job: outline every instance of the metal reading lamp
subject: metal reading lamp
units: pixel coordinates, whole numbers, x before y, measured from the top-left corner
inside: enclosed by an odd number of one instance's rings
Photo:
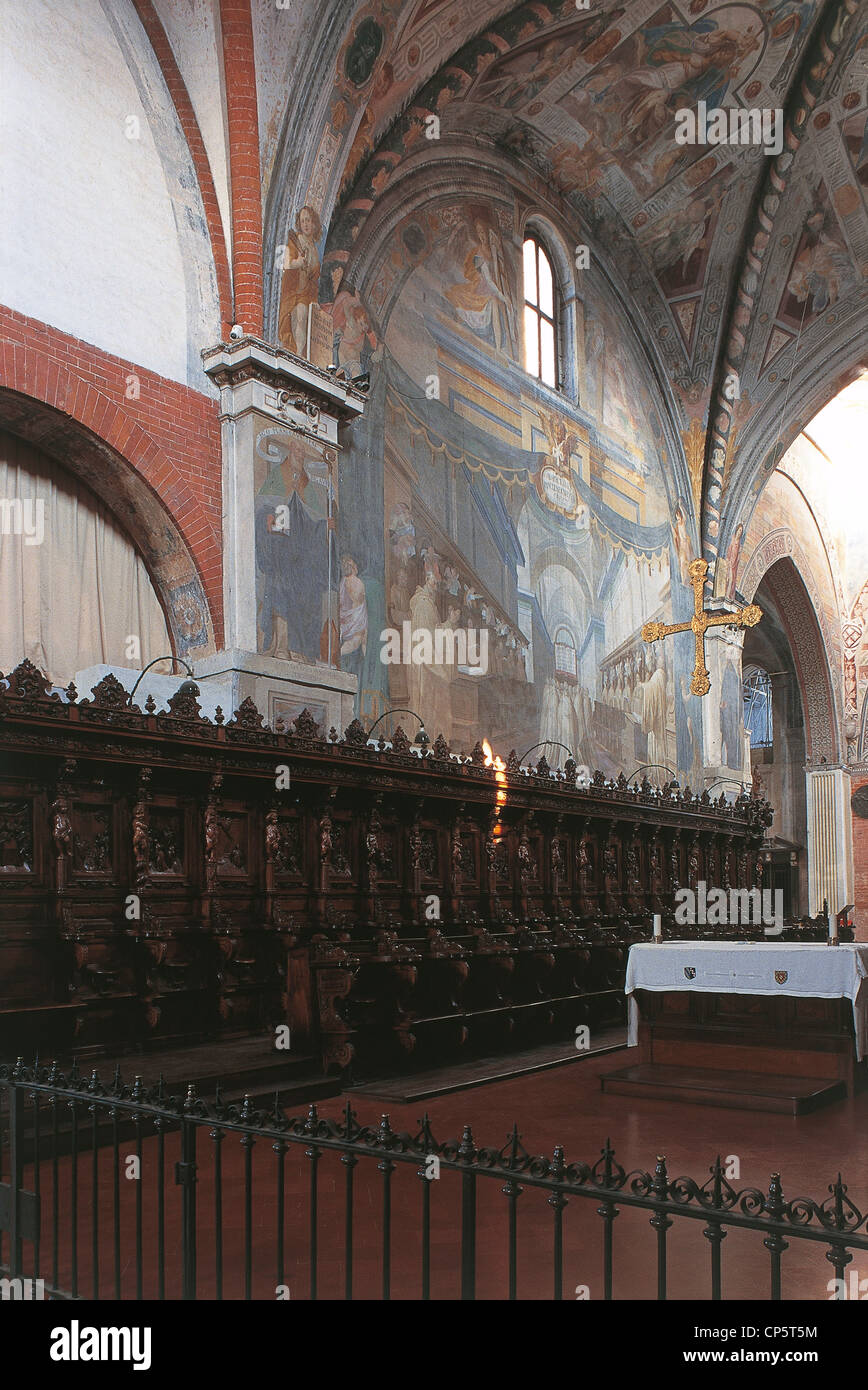
[[[127,699],[128,706],[132,705],[134,695],[145,674],[156,664],[165,660],[183,665],[187,673],[188,678],[183,681],[176,692],[176,696],[187,695],[198,696],[200,692],[194,678],[194,672],[188,663],[181,658],[173,655],[165,655],[153,659],[141,671]]]
[[[412,744],[420,748],[422,757],[426,757],[430,743],[430,739],[426,731],[422,717],[415,711],[407,707],[396,707],[385,711],[375,720],[368,732],[367,738],[370,740],[377,725],[391,715],[401,713],[409,713],[419,721],[419,728]]]
[[[648,770],[662,770],[668,772],[670,779],[670,788],[679,789],[680,785],[676,774],[672,769],[665,765],[657,764],[644,764],[637,767],[627,780],[631,783],[639,772],[645,772]]]
[[[519,764],[523,766],[525,758],[532,752],[539,748],[549,746],[554,746],[562,748],[575,763],[575,759],[572,750],[562,743],[555,740],[544,740],[532,746],[523,753],[519,759]]]

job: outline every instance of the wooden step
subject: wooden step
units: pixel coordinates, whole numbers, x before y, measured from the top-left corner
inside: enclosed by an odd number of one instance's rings
[[[304,1049],[276,1050],[273,1032],[234,1039],[215,1039],[198,1043],[116,1053],[108,1056],[78,1059],[79,1071],[86,1076],[95,1068],[103,1082],[110,1082],[116,1065],[120,1067],[124,1082],[131,1082],[136,1075],[141,1075],[146,1085],[153,1084],[162,1075],[168,1092],[181,1093],[192,1083],[198,1095],[211,1099],[218,1084],[222,1092],[264,1094],[300,1075],[319,1072],[318,1057]],[[62,1070],[68,1071],[71,1059],[62,1056],[57,1059]]]
[[[714,1070],[654,1064],[638,1064],[601,1076],[601,1088],[606,1094],[626,1095],[695,1104],[797,1115],[809,1113],[846,1096],[846,1083],[839,1080],[831,1081],[809,1077]]]
[[[162,1074],[166,1096],[184,1096],[188,1084],[193,1084],[196,1096],[213,1105],[218,1087],[222,1106],[239,1105],[246,1095],[255,1109],[272,1110],[275,1102],[287,1113],[299,1114],[311,1103],[339,1095],[342,1087],[338,1076],[324,1076],[318,1054],[275,1051],[271,1034],[242,1039],[127,1054],[78,1064],[81,1076],[86,1079],[94,1068],[103,1084],[111,1086],[115,1065],[120,1065],[123,1081],[129,1085],[140,1074],[146,1087],[153,1085]],[[97,1109],[97,1145],[112,1143],[113,1131],[109,1109]],[[24,1129],[24,1154],[26,1162],[32,1161],[34,1136],[32,1108],[25,1106]],[[125,1141],[135,1134],[135,1124],[121,1113],[118,1126],[118,1137]],[[56,1148],[59,1155],[70,1153],[71,1142],[70,1129],[61,1127]],[[94,1138],[89,1120],[86,1133],[79,1133],[80,1149],[86,1149]],[[49,1142],[44,1120],[41,1136],[43,1151]],[[59,1064],[68,1076],[71,1062],[61,1057]],[[5,1116],[0,1116],[0,1133],[6,1123]]]
[[[626,1045],[626,1031],[623,1025],[614,1025],[596,1035],[594,1045],[587,1050],[577,1051],[573,1041],[544,1044],[519,1052],[473,1059],[401,1077],[387,1077],[369,1080],[344,1089],[344,1094],[352,1098],[359,1096],[399,1104],[411,1104],[504,1080],[509,1080],[577,1062],[589,1057],[624,1049]]]

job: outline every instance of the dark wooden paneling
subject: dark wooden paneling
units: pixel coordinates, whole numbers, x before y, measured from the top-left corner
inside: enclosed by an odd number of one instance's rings
[[[0,1041],[1,1049],[87,1052],[242,1036],[289,1023],[293,1046],[318,1051],[326,1067],[355,1065],[360,1072],[571,1035],[579,1023],[601,1026],[623,1015],[623,973],[629,942],[648,935],[652,911],[669,912],[673,886],[685,875],[751,872],[770,808],[745,796],[735,805],[595,776],[592,787],[577,789],[574,764],[562,775],[521,771],[513,758],[499,781],[478,747],[469,760],[453,760],[440,739],[422,761],[398,735],[390,749],[372,748],[355,720],[340,740],[328,740],[305,712],[288,731],[271,732],[249,700],[227,723],[202,720],[195,695],[174,696],[166,715],[130,708],[121,686],[108,676],[87,700],[52,697],[42,674],[25,662],[0,684]],[[275,791],[275,767],[291,766],[291,788]]]

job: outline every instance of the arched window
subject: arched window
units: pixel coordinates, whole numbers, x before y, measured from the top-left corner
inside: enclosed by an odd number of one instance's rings
[[[555,671],[556,676],[566,676],[572,679],[577,679],[577,657],[575,641],[570,631],[562,625],[555,633],[554,647]]]
[[[532,234],[523,243],[524,291],[524,364],[527,372],[552,388],[558,387],[558,363],[557,328],[558,314],[556,290],[551,260],[539,239]]]
[[[772,702],[772,691],[771,682],[768,672],[758,666],[746,670],[743,685],[744,707],[744,726],[749,731],[751,747],[771,747],[773,743]]]

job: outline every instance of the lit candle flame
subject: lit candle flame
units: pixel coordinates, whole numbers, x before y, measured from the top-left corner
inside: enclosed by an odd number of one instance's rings
[[[485,755],[484,766],[495,768],[495,780],[498,785],[496,797],[497,814],[499,818],[501,808],[506,803],[506,765],[500,756],[494,754],[490,744],[487,739],[483,739],[482,746]],[[494,831],[497,837],[501,832],[499,825]]]

